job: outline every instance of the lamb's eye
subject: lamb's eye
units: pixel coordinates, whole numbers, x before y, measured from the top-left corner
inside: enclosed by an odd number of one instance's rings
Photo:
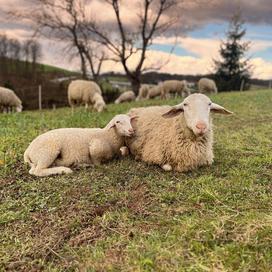
[[[184,107],[188,106],[188,103],[184,103],[183,106],[186,106]]]
[[[207,105],[211,106],[213,104],[211,102]]]
[[[120,123],[120,121],[116,121],[116,123]]]

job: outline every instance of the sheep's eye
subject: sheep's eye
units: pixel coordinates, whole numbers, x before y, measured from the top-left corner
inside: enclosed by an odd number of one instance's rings
[[[213,104],[211,102],[207,105],[211,106]]]
[[[120,123],[120,121],[116,121],[116,123]]]
[[[184,103],[183,106],[188,106],[188,103]]]

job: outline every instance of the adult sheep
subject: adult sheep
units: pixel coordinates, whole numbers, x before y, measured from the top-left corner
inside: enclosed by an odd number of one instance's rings
[[[127,91],[123,92],[115,101],[115,104],[119,104],[121,103],[134,101],[136,97],[135,96],[134,92],[132,91]]]
[[[149,89],[146,97],[148,99],[152,99],[161,95],[161,86],[160,84],[155,86],[154,86]]]
[[[138,101],[146,99],[148,92],[150,88],[150,86],[146,84],[145,84],[141,85],[141,86],[139,90],[139,93],[136,99],[136,101]]]
[[[92,81],[80,80],[74,80],[69,84],[68,89],[68,99],[69,103],[72,108],[72,109],[77,105],[79,105],[84,104],[86,109],[91,105],[95,104],[95,100],[99,100],[101,101],[102,93],[101,89],[100,89],[99,85]],[[95,108],[98,112],[99,107]],[[95,99],[95,94],[98,94]],[[104,105],[105,103],[103,99]]]
[[[209,94],[212,93],[216,93],[214,94],[218,93],[217,87],[215,81],[211,79],[205,78],[201,78],[198,83],[198,88],[200,93],[205,93]]]
[[[183,102],[175,106],[159,106],[143,108],[135,108],[130,110],[129,115],[138,115],[137,120],[132,125],[135,131],[134,137],[128,139],[127,144],[131,152],[136,158],[151,164],[157,164],[167,171],[173,170],[181,172],[193,169],[203,165],[210,165],[213,161],[213,138],[212,121],[210,117],[210,112],[226,114],[232,113],[219,105],[214,103],[206,96],[202,94],[193,94],[185,98]]]
[[[24,161],[28,163],[31,167],[29,174],[37,176],[47,176],[57,174],[72,173],[71,166],[75,166],[97,164],[112,159],[115,155],[122,154],[126,154],[125,137],[130,137],[134,132],[130,121],[134,118],[127,115],[122,114],[116,116],[110,121],[106,127],[102,129],[98,128],[64,128],[52,130],[40,135],[31,142],[24,154]]]
[[[14,108],[17,112],[21,112],[23,108],[22,106],[22,102],[14,92],[8,88],[0,87],[0,108],[4,109],[2,110],[8,112]]]
[[[181,81],[177,80],[167,80],[161,83],[161,97],[165,99],[170,93],[173,93],[178,94],[183,97],[190,95],[190,91],[187,86],[187,82],[185,80]]]

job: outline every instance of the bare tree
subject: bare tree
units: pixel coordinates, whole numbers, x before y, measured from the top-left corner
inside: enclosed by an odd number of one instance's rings
[[[141,79],[141,75],[144,70],[144,64],[148,48],[152,45],[153,40],[155,36],[161,35],[175,23],[177,18],[174,16],[166,21],[161,21],[162,15],[177,5],[177,0],[141,0],[137,1],[142,5],[141,11],[138,15],[138,23],[133,27],[133,31],[127,27],[125,25],[120,13],[121,0],[104,0],[107,4],[111,5],[115,15],[119,37],[117,40],[116,35],[112,35],[101,27],[101,24],[94,21],[92,19],[87,22],[84,28],[96,35],[97,41],[106,47],[114,56],[113,60],[120,61],[128,78],[130,81],[134,92],[137,94],[140,87]],[[132,56],[137,56],[138,60],[136,65],[133,69],[129,68],[128,63]]]
[[[52,38],[67,43],[65,50],[73,57],[77,56],[80,60],[82,73],[83,77],[87,77],[88,67],[94,79],[97,80],[100,73],[102,64],[106,58],[105,52],[97,49],[98,48],[93,46],[94,43],[91,39],[92,35],[87,35],[86,31],[84,32],[82,28],[84,24],[83,21],[86,20],[86,16],[84,8],[87,0],[34,0],[39,7],[34,14],[32,11],[32,15],[30,18],[28,13],[24,14],[20,14],[12,12],[11,14],[21,18],[27,18],[32,21],[36,36],[37,35],[41,35],[48,38]]]

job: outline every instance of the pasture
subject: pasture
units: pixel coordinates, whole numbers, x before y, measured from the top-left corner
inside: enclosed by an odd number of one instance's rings
[[[167,173],[155,166],[150,166],[127,157],[100,166],[76,170],[72,175],[54,176],[46,178],[39,178],[28,175],[29,168],[23,163],[23,152],[34,137],[50,129],[62,127],[81,127],[104,126],[116,113],[125,113],[130,107],[159,104],[176,104],[180,99],[164,101],[156,100],[118,105],[110,105],[107,112],[99,113],[77,109],[73,117],[70,108],[28,112],[10,115],[0,114],[0,270],[21,271],[215,271],[272,271],[272,90],[225,93],[212,97],[213,101],[222,105],[235,113],[231,116],[214,115],[215,145],[215,160],[213,165],[187,173]]]

